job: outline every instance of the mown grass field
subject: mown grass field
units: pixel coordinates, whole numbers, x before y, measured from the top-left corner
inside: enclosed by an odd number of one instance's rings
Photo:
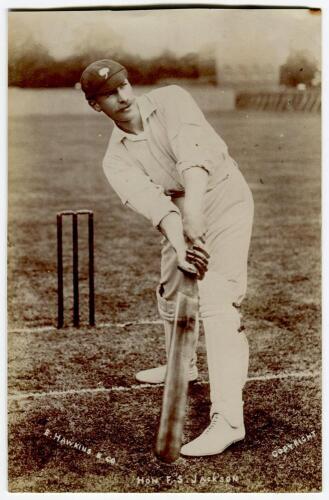
[[[9,126],[8,309],[9,319],[9,491],[60,492],[184,492],[313,492],[321,490],[321,401],[319,372],[321,367],[320,276],[320,121],[318,115],[298,113],[227,112],[207,114],[210,122],[228,143],[231,154],[238,162],[253,192],[255,201],[255,220],[250,256],[249,287],[243,310],[251,354],[249,379],[245,391],[246,439],[219,456],[190,459],[181,458],[172,466],[161,464],[152,453],[160,412],[163,387],[137,386],[134,377],[136,371],[165,361],[161,324],[151,322],[158,319],[154,290],[159,278],[160,236],[144,219],[124,208],[105,180],[100,164],[112,126],[102,115],[77,116],[40,114],[10,119]],[[66,328],[56,332],[56,239],[56,213],[62,209],[91,208],[95,214],[96,313],[98,328],[73,330],[69,324],[71,310],[66,311]],[[204,339],[202,334],[199,349],[199,381],[191,385],[184,439],[189,440],[199,434],[208,423],[209,395]],[[86,238],[82,227],[80,233],[80,254],[82,319],[87,320],[86,295],[87,291]],[[276,457],[272,452],[314,431],[311,439]],[[69,276],[66,281],[67,302],[71,296],[71,280]],[[67,243],[66,270],[70,268],[71,255]],[[82,445],[74,448],[69,442]]]

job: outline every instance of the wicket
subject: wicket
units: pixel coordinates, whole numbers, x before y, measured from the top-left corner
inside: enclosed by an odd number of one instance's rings
[[[94,223],[93,212],[89,210],[82,210],[74,211],[69,210],[57,213],[57,260],[58,282],[58,314],[57,329],[62,328],[64,324],[64,294],[63,271],[63,226],[62,222],[64,216],[72,216],[72,250],[73,259],[72,263],[73,285],[73,323],[74,327],[79,327],[80,322],[79,309],[79,270],[78,265],[79,261],[78,246],[78,215],[88,215],[88,232],[89,282],[89,326],[95,326],[95,302],[94,279]]]

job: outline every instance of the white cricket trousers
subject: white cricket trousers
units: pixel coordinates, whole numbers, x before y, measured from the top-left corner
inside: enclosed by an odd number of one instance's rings
[[[225,178],[205,194],[204,207],[206,226],[206,248],[210,256],[208,270],[203,280],[198,281],[200,315],[204,325],[210,386],[211,416],[217,412],[222,413],[232,426],[240,426],[243,420],[243,408],[242,391],[248,373],[249,351],[247,339],[244,333],[240,331],[240,318],[239,307],[245,295],[247,286],[247,265],[253,218],[254,206],[251,191],[238,167],[232,166],[231,170]],[[176,253],[168,241],[164,238],[162,251],[160,284],[157,290],[157,298],[160,315],[166,322],[174,320],[175,302],[182,274],[177,268]]]

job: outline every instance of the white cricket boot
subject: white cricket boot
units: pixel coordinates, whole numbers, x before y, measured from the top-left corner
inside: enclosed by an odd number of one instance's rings
[[[157,384],[164,383],[166,375],[167,365],[165,364],[157,367],[141,371],[136,374],[135,377],[138,381],[144,383]],[[196,325],[194,352],[190,365],[189,377],[189,381],[195,381],[198,377],[198,370],[196,364],[197,357],[196,352],[197,345],[199,334],[199,323],[197,320]],[[167,359],[168,359],[169,354],[173,322],[164,319],[165,340]]]
[[[234,443],[245,438],[245,430],[243,422],[239,427],[233,427],[220,413],[214,413],[210,424],[201,435],[181,448],[181,454],[187,456],[207,456],[221,453],[228,447]]]

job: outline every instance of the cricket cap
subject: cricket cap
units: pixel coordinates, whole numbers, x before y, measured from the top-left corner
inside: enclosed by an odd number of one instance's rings
[[[97,96],[104,95],[115,89],[127,78],[128,74],[126,68],[116,61],[104,59],[91,63],[83,72],[80,79],[81,88],[85,94],[86,99],[89,100],[95,99]]]

